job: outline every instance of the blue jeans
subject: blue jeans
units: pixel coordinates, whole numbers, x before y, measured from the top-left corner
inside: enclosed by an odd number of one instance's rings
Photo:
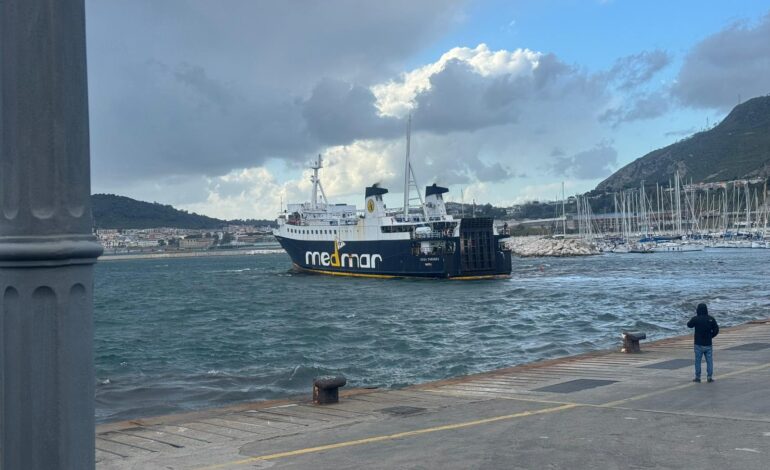
[[[694,346],[695,360],[695,378],[700,379],[701,375],[701,366],[702,356],[706,356],[707,372],[707,377],[713,377],[713,350],[712,346],[703,346],[695,344]]]

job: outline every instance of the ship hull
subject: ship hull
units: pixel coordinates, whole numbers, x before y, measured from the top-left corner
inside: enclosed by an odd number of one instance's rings
[[[420,251],[420,241],[402,240],[348,241],[340,246],[333,240],[300,240],[277,236],[278,241],[290,257],[296,270],[321,274],[361,277],[382,278],[412,277],[429,278],[478,279],[511,276],[511,252],[497,249],[487,250],[482,256],[474,258],[467,247],[459,237],[441,239],[443,248],[439,252],[427,253]]]

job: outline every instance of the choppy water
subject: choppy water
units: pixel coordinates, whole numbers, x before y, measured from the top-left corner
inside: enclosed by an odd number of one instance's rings
[[[239,401],[274,398],[309,393],[314,375],[342,372],[353,386],[395,387],[618,345],[622,328],[641,329],[654,339],[686,333],[685,323],[699,301],[706,301],[721,324],[728,325],[770,316],[770,250],[726,250],[691,253],[620,255],[562,259],[514,259],[513,279],[489,281],[381,280],[289,274],[286,254],[267,254],[251,256],[102,262],[96,266],[95,304],[97,397],[97,420],[103,422],[220,405]]]

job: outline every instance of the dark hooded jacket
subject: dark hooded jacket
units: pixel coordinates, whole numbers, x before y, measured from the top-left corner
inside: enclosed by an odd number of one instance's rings
[[[694,328],[694,344],[702,346],[712,346],[712,338],[717,336],[719,332],[719,327],[716,321],[712,316],[708,315],[708,311],[705,304],[699,304],[697,310],[697,314],[688,321],[687,326],[690,328]]]

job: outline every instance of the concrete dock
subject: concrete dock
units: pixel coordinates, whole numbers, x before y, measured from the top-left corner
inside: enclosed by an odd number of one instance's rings
[[[692,337],[686,336],[642,344],[642,354],[602,351],[395,390],[352,390],[342,393],[339,405],[314,406],[309,401],[275,401],[243,404],[226,408],[97,426],[97,468],[110,469],[380,468],[536,469],[545,468],[675,468],[766,469],[770,460],[770,319],[723,329],[714,344],[715,383],[692,383]]]

